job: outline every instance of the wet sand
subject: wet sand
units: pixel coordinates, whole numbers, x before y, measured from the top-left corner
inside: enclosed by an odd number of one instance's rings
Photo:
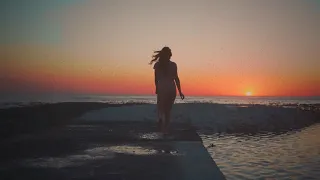
[[[202,140],[190,124],[182,123],[173,123],[171,127],[171,134],[165,137],[158,133],[156,122],[118,122],[114,121],[95,123],[77,121],[76,118],[88,111],[115,106],[128,106],[134,104],[116,105],[97,103],[61,103],[57,104],[39,105],[34,107],[14,108],[0,111],[1,117],[7,119],[2,124],[2,132],[5,136],[1,140],[0,167],[0,179],[115,179],[120,180],[127,179],[192,179],[196,177],[202,179],[224,179],[223,175],[202,144]],[[9,124],[10,129],[3,128]]]

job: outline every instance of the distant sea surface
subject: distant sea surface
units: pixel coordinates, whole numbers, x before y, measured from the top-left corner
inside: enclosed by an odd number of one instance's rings
[[[22,95],[4,95],[0,94],[0,108],[5,108],[17,106],[23,106],[32,105],[40,103],[46,103],[69,102],[93,102],[116,103],[129,103],[127,102],[147,103],[156,104],[156,96],[128,95],[81,95],[59,94],[44,94]],[[186,96],[185,100],[181,101],[178,95],[175,103],[206,103],[229,104],[250,104],[273,105],[292,105],[307,104],[311,105],[316,104],[320,104],[320,96],[310,97],[259,97],[253,96],[249,97],[223,96]]]

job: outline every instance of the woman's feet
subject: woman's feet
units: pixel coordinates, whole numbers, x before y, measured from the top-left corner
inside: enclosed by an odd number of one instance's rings
[[[166,128],[162,131],[163,135],[169,135],[169,132],[167,128]]]
[[[163,125],[162,133],[165,135],[168,135],[170,132],[169,125],[168,124],[164,122]]]
[[[168,135],[169,133],[169,122],[170,114],[165,114],[159,113],[161,114],[157,114],[159,115],[158,122],[158,131],[162,133],[164,135]]]
[[[158,131],[162,131],[162,126],[163,122],[161,118],[159,118],[158,121],[157,128],[158,126]]]
[[[162,119],[159,119],[158,124],[158,131],[165,135],[169,134],[169,130],[165,123]]]

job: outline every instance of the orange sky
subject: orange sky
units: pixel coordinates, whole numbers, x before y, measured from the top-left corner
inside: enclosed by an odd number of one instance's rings
[[[184,5],[176,1],[168,1],[154,2],[139,0],[135,2],[122,0],[116,3],[94,0],[92,1],[71,1],[65,4],[42,4],[40,9],[35,3],[25,7],[25,12],[31,11],[33,15],[26,15],[17,13],[21,5],[12,3],[5,4],[6,9],[4,22],[7,26],[0,40],[0,55],[1,60],[0,73],[0,91],[15,91],[62,92],[116,94],[154,94],[153,68],[148,63],[151,59],[152,52],[168,45],[173,51],[172,60],[177,63],[183,90],[186,95],[245,95],[248,91],[257,96],[320,96],[320,51],[316,48],[320,47],[320,5],[315,1],[270,1],[266,2],[250,1],[197,1],[185,1]]]

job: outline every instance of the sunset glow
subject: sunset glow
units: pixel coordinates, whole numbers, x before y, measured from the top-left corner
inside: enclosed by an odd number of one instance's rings
[[[6,1],[1,4],[1,23],[5,28],[0,35],[0,83],[6,85],[0,87],[0,92],[67,92],[97,94],[154,94],[153,66],[148,65],[153,51],[168,45],[172,50],[172,60],[177,63],[182,87],[186,95],[249,96],[320,96],[320,53],[318,49],[320,45],[320,8],[318,1],[253,1],[249,3],[242,1],[187,1],[182,4],[178,1],[163,0],[159,1],[137,0],[102,1],[96,0],[84,1],[80,0],[52,1],[43,0],[36,3],[21,1]]]
[[[252,96],[252,92],[249,91],[248,93],[247,91],[245,95],[248,96]]]

